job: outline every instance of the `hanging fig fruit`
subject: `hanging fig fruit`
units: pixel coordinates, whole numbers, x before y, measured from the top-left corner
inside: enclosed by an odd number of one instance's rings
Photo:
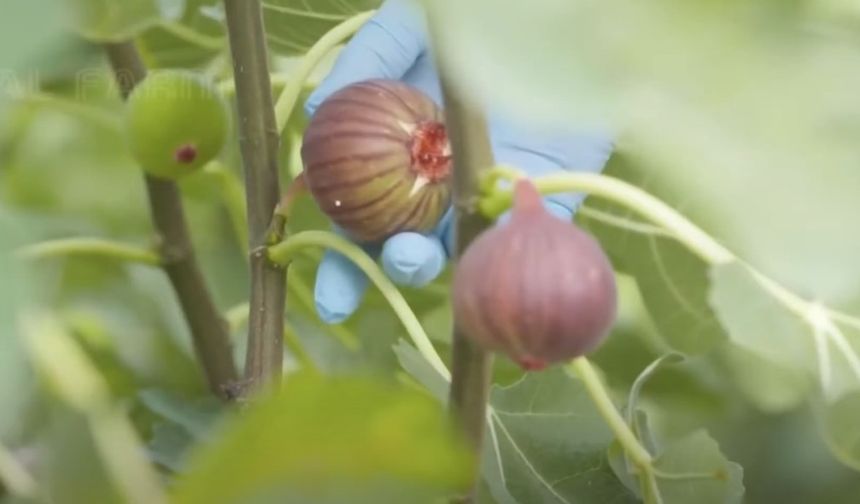
[[[126,131],[131,153],[147,173],[160,178],[177,179],[194,172],[219,155],[227,139],[230,121],[229,109],[217,89],[196,74],[182,70],[158,70],[151,73],[137,86],[127,101],[125,119]]]
[[[441,110],[432,100],[420,91],[399,81],[374,79],[351,84],[330,95],[317,109],[305,132],[301,151],[307,187],[322,211],[354,240],[367,243],[377,242],[401,231],[428,232],[434,228],[450,203],[451,152]]]
[[[526,370],[538,370],[555,363],[571,360],[596,348],[607,336],[616,315],[616,286],[612,265],[597,241],[573,224],[554,217],[544,208],[540,194],[530,181],[523,179],[516,182],[513,208],[510,219],[483,232],[469,245],[456,265],[453,282],[453,308],[455,321],[464,334],[488,350],[504,353]]]

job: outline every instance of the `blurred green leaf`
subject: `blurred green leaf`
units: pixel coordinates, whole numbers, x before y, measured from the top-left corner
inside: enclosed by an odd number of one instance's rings
[[[140,171],[128,154],[121,132],[113,124],[71,114],[55,104],[33,104],[21,101],[9,111],[9,135],[5,138],[7,149],[0,150],[3,167],[2,197],[13,207],[33,212],[51,213],[56,224],[61,217],[69,220],[64,225],[78,233],[109,234],[118,238],[143,234],[151,230]],[[75,98],[86,104],[88,98],[96,103],[103,91],[89,87]],[[93,179],[100,180],[113,189],[96,198],[91,194]],[[118,109],[109,109],[108,114],[118,113]],[[56,162],[61,156],[64,162]]]
[[[291,374],[277,395],[259,399],[241,415],[228,422],[217,440],[197,450],[190,459],[188,471],[177,484],[176,499],[177,503],[242,502],[341,502],[346,498],[350,502],[428,502],[462,490],[469,480],[470,457],[465,446],[455,440],[445,413],[436,402],[420,392],[356,375],[330,379],[311,374]]]
[[[15,250],[27,241],[26,229],[15,220],[15,215],[0,202],[0,269],[3,279],[0,283],[0,440],[7,440],[15,433],[19,433],[22,427],[21,422],[25,420],[26,407],[33,394],[32,375],[20,342],[18,321],[22,310],[28,308],[32,302],[35,289],[31,288],[28,270],[20,264],[14,254]]]
[[[812,390],[813,380],[807,375],[763,357],[759,354],[740,346],[729,344],[720,349],[721,362],[725,367],[724,375],[736,385],[740,393],[764,412],[777,413],[785,412],[801,406],[806,400]]]
[[[182,14],[184,1],[180,0],[65,0],[74,18],[74,25],[77,32],[84,37],[95,42],[117,42],[135,37],[148,28],[166,20],[173,20]]]
[[[199,68],[207,64],[219,55],[226,55],[227,41],[224,23],[211,15],[212,9],[221,9],[223,4],[220,0],[187,0],[184,10],[180,12],[175,21],[154,26],[139,37],[138,46],[149,68]],[[225,61],[224,66],[229,67],[229,62]]]
[[[67,10],[57,6],[55,0],[28,0],[24,2],[12,0],[3,0],[0,5],[7,14],[0,18],[0,98],[4,93],[4,87],[10,84],[9,79],[25,78],[23,74],[15,74],[16,71],[31,68],[35,59],[42,55],[62,38],[63,21],[68,14]]]
[[[49,425],[47,431],[42,433],[44,447],[40,446],[39,479],[44,484],[44,490],[53,501],[60,501],[71,504],[91,504],[96,502],[107,504],[121,504],[125,502],[119,489],[112,483],[110,471],[102,459],[84,415],[58,404],[53,406]]]
[[[743,481],[743,469],[738,465],[727,460],[720,450],[716,442],[703,430],[698,430],[682,439],[672,443],[655,459],[654,466],[665,475],[672,475],[672,477],[658,477],[658,487],[665,504],[685,504],[691,502],[706,504],[739,503],[743,501],[744,490]]]
[[[428,311],[421,320],[422,325],[431,340],[444,344],[450,344],[453,325],[452,310],[449,302],[445,302],[437,307]]]
[[[143,450],[134,427],[124,411],[113,402],[108,385],[83,350],[68,333],[59,320],[46,311],[31,311],[21,324],[25,330],[28,356],[37,370],[42,387],[47,396],[55,400],[58,410],[52,421],[66,411],[86,421],[85,437],[78,434],[82,439],[72,441],[81,449],[88,445],[96,451],[97,457],[104,465],[104,471],[110,479],[110,486],[116,488],[124,498],[134,501],[163,502],[163,492],[162,483],[144,455]]]
[[[813,392],[808,383],[816,383],[816,389],[821,391],[823,405],[818,407],[823,417],[823,431],[829,446],[836,457],[850,466],[858,468],[856,445],[858,431],[852,426],[860,423],[860,410],[856,408],[860,380],[856,363],[860,345],[860,332],[853,330],[841,330],[837,325],[819,327],[789,310],[755,280],[746,268],[736,264],[729,264],[713,268],[714,287],[712,302],[734,343],[775,365],[746,372],[752,374],[747,379],[758,380],[759,394],[784,394],[793,402],[799,400],[796,394]],[[778,373],[769,379],[779,381],[767,388],[767,373]],[[794,385],[797,389],[780,392],[784,387]]]
[[[794,290],[834,306],[857,306],[860,286],[854,279],[860,275],[860,235],[845,231],[843,216],[860,214],[860,170],[856,169],[859,157],[860,103],[855,98],[860,82],[860,46],[857,42],[857,17],[837,21],[835,16],[822,16],[814,1],[739,1],[538,0],[534,2],[460,1],[423,2],[437,17],[440,58],[464,93],[481,103],[514,114],[516,121],[527,124],[544,121],[570,128],[613,131],[618,150],[637,157],[641,172],[671,191],[670,204],[682,210],[741,257]]]
[[[381,4],[380,0],[262,0],[267,34],[272,50],[284,56],[295,55],[304,55],[319,38],[336,25],[359,13],[376,8]]]
[[[838,460],[855,470],[860,471],[860,392],[856,391],[842,396],[835,401],[818,405],[817,412],[819,426],[829,447]]]
[[[594,198],[588,198],[576,219],[598,239],[618,269],[634,277],[644,302],[661,337],[675,350],[692,355],[707,352],[727,338],[707,301],[709,287],[708,264],[697,257],[675,239],[667,235],[659,228],[644,222],[629,208]],[[649,179],[636,172],[629,159],[622,154],[616,154],[611,158],[605,174],[628,181],[658,197],[663,196],[659,188],[650,183]]]
[[[785,373],[794,375],[791,379],[796,383],[803,381],[803,376],[817,380],[829,396],[836,397],[847,391],[860,388],[860,378],[850,364],[860,350],[860,334],[848,333],[849,338],[842,334],[846,347],[835,344],[831,334],[821,332],[763,288],[761,284],[751,275],[748,269],[737,263],[730,263],[712,268],[713,289],[711,295],[711,302],[723,325],[727,328],[732,342],[781,367]]]
[[[14,9],[15,15],[5,15],[0,18],[0,128],[2,128],[9,102],[12,97],[35,91],[46,77],[46,71],[56,66],[48,64],[43,60],[45,56],[58,48],[68,46],[64,31],[63,20],[68,13],[57,6],[55,0],[28,0],[23,2],[12,0],[3,0],[0,4],[0,9],[7,11]]]
[[[207,396],[192,398],[181,396],[170,390],[158,389],[147,389],[139,391],[139,399],[143,405],[166,420],[182,428],[195,439],[200,440],[208,439],[210,431],[223,412],[223,405],[213,397]]]
[[[184,471],[186,463],[186,456],[195,445],[195,440],[188,430],[177,424],[166,421],[162,421],[153,424],[151,437],[147,444],[150,457],[152,461],[176,473]]]

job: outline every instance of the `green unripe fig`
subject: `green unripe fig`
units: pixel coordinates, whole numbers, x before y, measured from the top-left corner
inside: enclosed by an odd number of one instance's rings
[[[179,70],[159,70],[151,73],[137,86],[126,102],[125,127],[131,153],[148,174],[161,178],[175,180],[194,172],[219,155],[227,140],[230,124],[229,110],[226,102],[214,86],[195,73]]]

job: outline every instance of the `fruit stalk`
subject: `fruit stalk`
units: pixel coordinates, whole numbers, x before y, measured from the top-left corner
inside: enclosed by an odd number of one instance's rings
[[[164,268],[179,301],[186,321],[189,326],[194,348],[204,370],[209,387],[215,395],[225,400],[232,400],[237,377],[227,326],[223,320],[213,300],[197,261],[190,237],[183,206],[177,186],[172,181],[160,180],[145,174],[146,186],[152,220],[157,234]],[[135,47],[132,42],[118,42],[105,46],[120,91],[124,99],[131,93],[135,86],[145,78],[146,70]]]
[[[245,177],[251,277],[250,312],[245,377],[248,394],[265,386],[276,385],[282,374],[284,313],[286,293],[286,269],[268,260],[265,247],[280,239],[280,231],[271,236],[269,232],[280,195],[277,154],[279,139],[276,123],[261,5],[259,0],[225,0],[224,4],[234,72],[239,120],[239,137]]]
[[[475,237],[491,225],[491,221],[484,217],[478,207],[481,173],[492,166],[494,162],[488,134],[487,124],[482,112],[471,107],[453,88],[442,71],[441,78],[446,120],[453,158],[453,194],[455,237],[454,265]],[[484,437],[491,376],[492,356],[465,336],[461,328],[454,324],[452,339],[452,378],[450,392],[450,410],[476,454],[476,461],[480,459],[481,448]],[[471,491],[458,502],[470,503],[476,500],[477,484],[480,479],[478,475]],[[475,475],[480,474],[476,467]]]

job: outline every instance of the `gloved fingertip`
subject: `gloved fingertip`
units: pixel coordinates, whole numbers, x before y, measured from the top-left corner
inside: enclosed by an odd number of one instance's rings
[[[304,113],[307,118],[311,118],[314,114],[319,105],[318,101],[313,99],[315,98],[312,95],[304,104],[303,109]]]
[[[327,251],[322,260],[317,272],[314,294],[315,307],[318,315],[325,323],[334,324],[342,322],[351,316],[357,309],[366,291],[368,284],[368,279],[361,270],[341,254],[331,251]]]
[[[338,324],[343,322],[349,318],[357,307],[330,306],[326,300],[317,299],[315,303],[315,307],[318,315],[323,322],[330,325]]]
[[[444,268],[446,254],[441,242],[436,236],[427,236],[417,233],[407,232],[398,234],[386,241],[381,255],[383,268],[387,275],[397,284],[414,287],[423,287],[435,279]]]
[[[449,207],[438,224],[434,234],[440,240],[445,252],[447,258],[454,255],[454,248],[455,226],[453,225],[454,219],[454,212],[453,207]]]
[[[549,213],[554,216],[560,219],[565,221],[569,221],[572,219],[575,209],[573,210],[567,206],[551,200],[545,200],[544,206]]]

